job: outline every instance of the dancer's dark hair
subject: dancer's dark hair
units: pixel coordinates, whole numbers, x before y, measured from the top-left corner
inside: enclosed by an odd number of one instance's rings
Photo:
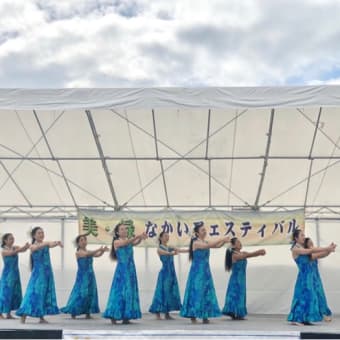
[[[81,234],[77,236],[74,242],[75,242],[77,252],[79,249],[79,242],[82,237],[85,237],[86,238],[88,234]]]
[[[237,237],[234,237],[230,240],[231,246],[226,249],[225,258],[225,270],[229,272],[231,269],[233,264],[232,259],[232,255],[233,257],[234,250],[233,246],[235,246],[237,239]]]
[[[31,244],[33,245],[36,241],[35,236],[38,230],[42,230],[43,229],[39,226],[34,227],[31,231],[31,237],[32,239]],[[30,267],[32,271],[33,268],[33,258],[31,253],[30,258]]]
[[[5,233],[2,237],[1,247],[4,248],[6,244],[6,242],[9,237],[10,236],[13,234],[9,233]]]
[[[295,229],[292,234],[292,244],[291,248],[293,248],[296,244],[297,242],[296,241],[300,234],[301,233],[301,229]]]
[[[304,241],[303,247],[307,249],[309,248],[308,246],[308,242],[312,239],[308,237],[306,237]]]
[[[114,231],[114,233],[112,241],[111,251],[110,252],[110,256],[112,260],[116,260],[117,258],[116,250],[115,249],[114,245],[114,241],[119,239],[119,227],[124,224],[123,223],[119,223],[115,226]]]
[[[198,236],[199,229],[204,225],[202,224],[196,224],[193,230],[194,236],[193,234],[190,241],[189,250],[189,261],[192,261],[193,255],[193,242],[197,240]]]
[[[166,232],[164,231],[162,231],[159,235],[158,239],[159,243],[160,246],[162,244],[161,239]]]

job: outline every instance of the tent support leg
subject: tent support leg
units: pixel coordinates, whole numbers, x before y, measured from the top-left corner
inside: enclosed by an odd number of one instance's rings
[[[320,230],[319,226],[320,226],[318,217],[317,219],[315,219],[316,235],[316,246],[319,247],[320,247]]]

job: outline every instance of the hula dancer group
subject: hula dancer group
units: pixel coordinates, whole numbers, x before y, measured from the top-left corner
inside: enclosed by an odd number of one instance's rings
[[[50,258],[50,248],[63,247],[61,241],[46,241],[42,227],[34,227],[31,232],[32,241],[21,246],[14,245],[14,237],[10,232],[2,235],[1,252],[4,265],[0,280],[0,319],[13,319],[12,311],[16,312],[24,324],[27,317],[39,318],[40,323],[47,323],[45,316],[63,313],[70,314],[73,319],[82,314],[89,320],[92,314],[100,312],[95,274],[93,267],[93,258],[101,256],[110,251],[110,258],[117,262],[105,310],[102,316],[110,320],[113,325],[119,322],[129,324],[134,319],[140,319],[142,315],[140,305],[138,283],[133,252],[133,248],[149,236],[144,232],[136,236],[128,237],[128,228],[123,222],[115,226],[111,249],[103,245],[94,250],[87,250],[87,235],[79,235],[76,239],[76,259],[78,267],[75,282],[65,307],[58,309],[54,279]],[[244,320],[247,314],[246,295],[246,275],[247,259],[267,254],[263,248],[249,253],[242,250],[242,244],[238,238],[223,237],[215,240],[207,240],[207,229],[202,225],[195,225],[188,250],[169,246],[169,234],[163,231],[159,236],[159,245],[157,250],[162,266],[155,284],[155,289],[149,312],[155,314],[156,319],[173,319],[169,312],[179,311],[179,315],[185,318],[190,318],[193,324],[200,318],[204,324],[209,323],[209,319],[227,315],[233,320]],[[312,240],[305,237],[304,232],[296,228],[293,233],[292,256],[298,267],[298,271],[290,313],[287,320],[296,325],[308,325],[320,321],[330,321],[332,313],[328,306],[318,267],[318,260],[331,254],[337,248],[333,242],[328,247],[314,247]],[[210,249],[221,247],[228,244],[224,262],[225,270],[231,273],[226,291],[224,306],[220,309],[217,299],[209,261]],[[189,253],[190,268],[182,304],[174,263],[174,256],[184,252]],[[18,263],[18,254],[30,250],[31,275],[23,297]]]

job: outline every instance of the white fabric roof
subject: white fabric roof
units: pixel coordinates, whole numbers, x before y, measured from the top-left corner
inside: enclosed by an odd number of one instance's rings
[[[301,87],[205,88],[93,89],[0,89],[0,218],[37,217],[75,217],[77,207],[94,207],[106,209],[159,209],[165,207],[193,209],[211,208],[272,210],[305,207],[307,217],[336,217],[340,212],[340,193],[337,189],[340,181],[340,86],[305,86]]]
[[[320,106],[338,106],[340,102],[339,86],[334,85],[330,86],[258,87],[222,87],[200,88],[132,88],[108,89],[0,89],[0,109],[44,110],[73,109],[115,108],[126,109],[186,108],[250,108]]]

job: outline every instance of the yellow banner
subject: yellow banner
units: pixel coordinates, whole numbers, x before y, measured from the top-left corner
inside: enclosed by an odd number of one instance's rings
[[[178,247],[183,247],[188,246],[194,225],[202,225],[207,229],[208,239],[221,237],[225,235],[232,237],[238,237],[244,245],[263,245],[288,244],[291,240],[291,234],[297,228],[304,230],[305,225],[304,216],[304,209],[284,212],[227,212],[219,210],[193,211],[175,211],[171,210],[158,212],[133,212],[129,211],[119,212],[106,212],[94,210],[78,210],[79,228],[79,234],[88,234],[88,243],[97,244],[111,244],[115,225],[122,222],[128,226],[128,236],[137,235],[145,231],[149,237],[139,245],[145,247],[158,247],[158,235],[163,231],[170,233],[170,239],[169,244]]]

